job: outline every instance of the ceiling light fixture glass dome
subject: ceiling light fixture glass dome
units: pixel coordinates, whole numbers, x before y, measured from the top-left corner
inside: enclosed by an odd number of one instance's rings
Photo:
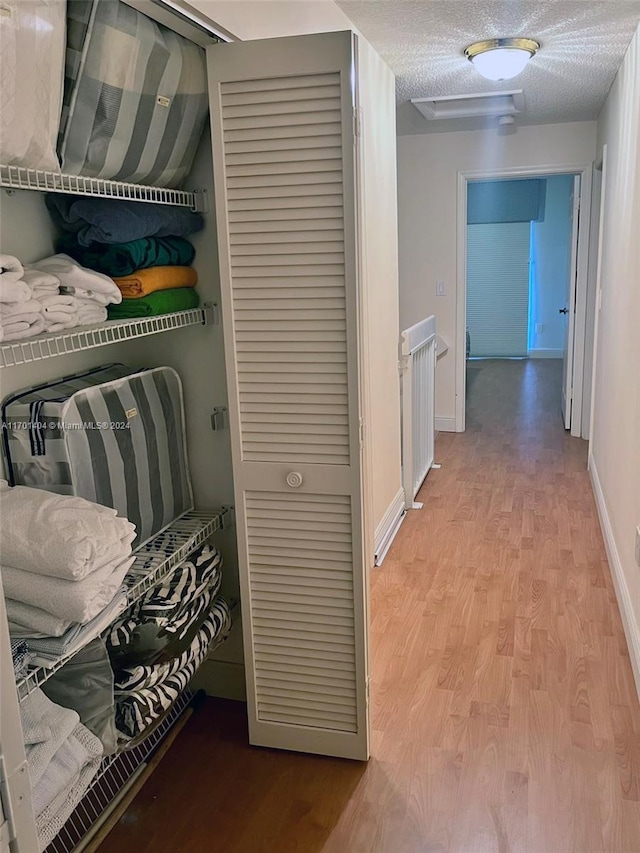
[[[540,48],[539,42],[528,38],[503,38],[499,39],[490,39],[474,43],[465,48],[464,53],[474,66],[478,73],[487,79],[494,81],[498,81],[510,79],[521,73],[530,59]]]

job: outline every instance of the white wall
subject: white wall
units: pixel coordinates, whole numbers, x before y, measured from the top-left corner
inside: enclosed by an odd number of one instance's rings
[[[535,356],[559,356],[564,348],[565,322],[563,315],[559,314],[559,309],[567,305],[571,257],[573,175],[560,175],[547,178],[544,220],[532,223],[531,230],[532,278],[530,313],[530,355]],[[542,332],[535,332],[536,324],[542,324]]]
[[[509,168],[574,166],[592,161],[595,153],[596,122],[519,127],[514,135],[501,136],[494,130],[429,134],[398,137],[398,154],[400,293],[400,323],[402,329],[432,314],[436,314],[438,331],[449,344],[449,351],[437,361],[436,414],[440,428],[453,428],[455,415],[456,291],[457,264],[456,255],[457,180],[459,171],[488,171]],[[445,281],[446,296],[435,297],[436,280]]]
[[[360,259],[363,286],[362,319],[365,330],[363,337],[363,353],[365,413],[365,450],[370,483],[371,521],[376,550],[404,506],[401,473],[400,407],[398,361],[399,323],[396,156],[395,117],[396,113],[395,78],[388,67],[366,40],[359,38],[357,43],[359,76],[358,105],[361,116],[361,137],[359,149],[361,250]]]
[[[607,143],[607,168],[603,220],[603,243],[601,277],[602,301],[597,320],[597,349],[595,365],[594,416],[590,448],[590,465],[608,549],[638,686],[640,694],[640,569],[634,558],[635,527],[640,523],[640,242],[638,238],[640,217],[640,28],[631,43],[598,122],[598,151]]]
[[[339,8],[333,0],[190,0],[188,4],[238,40],[245,40],[355,29],[351,21]]]

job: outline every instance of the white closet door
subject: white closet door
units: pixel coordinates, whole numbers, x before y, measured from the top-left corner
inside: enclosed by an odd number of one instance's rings
[[[354,109],[352,33],[344,32],[282,39],[215,45],[208,52],[222,301],[232,437],[250,737],[252,744],[362,759],[368,758],[365,586],[361,472],[359,361],[356,262]]]

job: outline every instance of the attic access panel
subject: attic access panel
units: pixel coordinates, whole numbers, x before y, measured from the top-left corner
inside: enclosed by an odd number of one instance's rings
[[[428,120],[515,115],[524,111],[524,97],[522,89],[505,91],[465,94],[466,95],[439,96],[411,99],[412,104]]]

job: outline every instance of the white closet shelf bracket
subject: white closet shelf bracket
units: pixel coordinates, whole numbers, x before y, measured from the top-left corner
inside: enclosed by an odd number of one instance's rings
[[[192,551],[207,540],[214,532],[227,528],[233,521],[233,508],[228,506],[215,510],[207,511],[193,510],[174,522],[163,532],[135,552],[136,558],[124,581],[128,606],[132,605],[148,590],[156,585],[180,565]],[[30,669],[25,676],[17,681],[18,696],[21,701],[78,653],[80,649],[60,657],[51,667],[39,667]]]
[[[61,173],[0,164],[0,186],[10,190],[27,190],[99,197],[187,207],[195,212],[207,212],[207,201],[204,193],[157,187],[76,175],[68,175]]]
[[[72,328],[62,333],[38,335],[34,337],[0,344],[0,368],[10,367],[29,363],[53,357],[75,353],[94,348],[193,325],[207,325],[217,323],[218,312],[215,303],[205,303],[202,307],[157,316],[118,321],[108,321],[103,324]]]

